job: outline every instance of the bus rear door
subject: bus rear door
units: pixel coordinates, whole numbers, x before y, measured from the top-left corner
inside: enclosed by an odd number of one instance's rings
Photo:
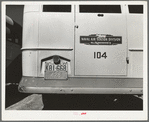
[[[75,75],[89,76],[108,75],[126,75],[127,67],[126,59],[127,55],[127,48],[126,29],[126,25],[125,6],[123,5],[96,5],[83,5],[85,4],[76,6],[76,23],[75,34],[76,32],[75,39]]]

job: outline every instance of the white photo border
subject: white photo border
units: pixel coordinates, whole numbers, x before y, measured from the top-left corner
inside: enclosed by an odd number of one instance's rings
[[[6,13],[6,5],[15,5],[34,4],[43,4],[43,2],[36,1],[32,2],[28,2],[22,1],[23,2],[13,1],[3,1],[1,4],[1,26],[2,24],[1,38],[2,42],[1,45],[2,53],[1,51],[2,57],[2,62],[1,81],[2,87],[1,85],[2,105],[2,120],[9,121],[15,120],[18,121],[18,120],[23,121],[21,120],[32,121],[53,120],[147,120],[148,118],[148,70],[148,51],[147,53],[148,47],[148,42],[147,35],[148,37],[147,28],[147,24],[148,20],[147,15],[147,2],[145,1],[135,1],[135,4],[138,3],[144,4],[144,12],[146,13],[144,17],[144,31],[143,35],[144,39],[143,56],[144,61],[143,62],[143,72],[144,70],[143,79],[143,110],[141,111],[100,111],[102,110],[96,111],[88,111],[86,110],[76,111],[71,110],[67,111],[62,110],[60,111],[55,110],[55,111],[39,111],[33,110],[35,111],[21,110],[16,111],[14,110],[5,110],[5,74],[6,76],[5,70],[6,50],[6,44],[5,40],[6,40],[5,34],[6,30],[6,21],[5,17]],[[121,2],[130,3],[130,1],[114,1],[117,2]],[[66,3],[70,3],[73,1],[66,1],[68,2],[62,1]],[[81,113],[83,112],[87,113],[86,114],[82,116]],[[45,4],[48,1],[44,1]],[[79,1],[75,1],[79,3],[81,2]],[[131,3],[134,3],[134,1],[131,1]],[[93,2],[97,2],[99,1],[95,1]],[[105,1],[103,2],[107,2],[109,1]],[[52,2],[54,1],[49,1]],[[83,2],[85,1],[80,1]],[[93,1],[88,1],[91,2]]]

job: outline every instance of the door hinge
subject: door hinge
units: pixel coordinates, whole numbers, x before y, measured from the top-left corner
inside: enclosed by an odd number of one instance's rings
[[[126,61],[128,65],[129,63],[129,57],[126,57]]]
[[[80,26],[76,25],[75,24],[75,28],[78,28]]]

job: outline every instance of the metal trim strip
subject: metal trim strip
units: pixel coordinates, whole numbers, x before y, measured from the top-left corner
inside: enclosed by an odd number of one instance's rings
[[[65,48],[59,47],[61,48],[55,47],[28,47],[26,48],[21,48],[22,52],[24,50],[63,50],[72,51],[73,49],[72,48],[64,47]]]

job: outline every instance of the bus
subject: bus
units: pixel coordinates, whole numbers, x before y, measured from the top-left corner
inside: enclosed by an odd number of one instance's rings
[[[143,31],[144,9],[144,3],[138,2],[126,2],[108,2],[97,1],[91,2],[52,2],[33,5],[25,5],[24,8],[23,28],[22,57],[22,61],[23,75],[18,88],[20,92],[27,93],[54,94],[130,94],[143,95]]]

